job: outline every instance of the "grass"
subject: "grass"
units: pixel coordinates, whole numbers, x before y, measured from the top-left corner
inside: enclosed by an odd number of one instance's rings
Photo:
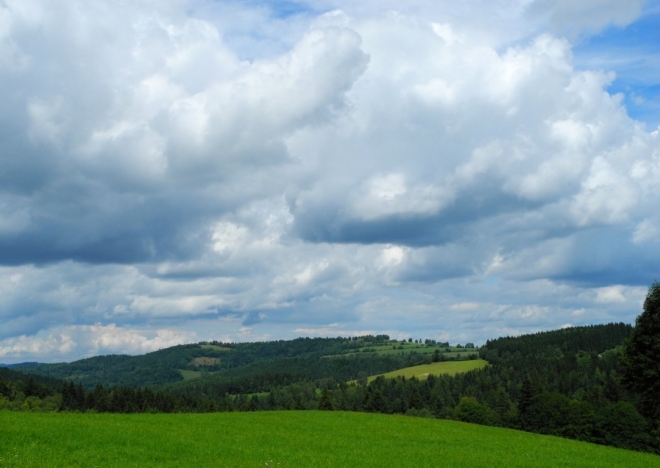
[[[486,360],[476,359],[478,360],[460,361],[451,361],[439,362],[409,367],[383,374],[374,375],[368,378],[368,382],[375,380],[378,376],[382,375],[388,378],[393,378],[401,376],[408,378],[415,377],[421,380],[426,379],[430,374],[435,375],[447,374],[452,375],[484,367],[488,364]]]
[[[202,373],[201,371],[195,371],[189,370],[177,369],[177,370],[182,376],[184,380],[189,380],[201,377]]]
[[[37,467],[190,467],[263,468],[267,461],[271,467],[438,467],[507,467],[567,467],[590,468],[629,467],[660,468],[660,457],[586,443],[492,427],[480,426],[451,421],[363,413],[292,411],[280,412],[148,415],[0,412],[0,468]]]
[[[225,352],[232,351],[232,348],[218,346],[218,345],[203,344],[199,346],[203,349],[211,349],[213,350]]]

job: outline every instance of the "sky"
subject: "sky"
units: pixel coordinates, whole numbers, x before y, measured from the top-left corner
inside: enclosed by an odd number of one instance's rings
[[[63,362],[109,353],[141,354],[177,344],[213,340],[233,342],[388,333],[392,338],[436,339],[454,344],[580,325],[635,321],[648,288],[660,275],[660,1],[626,0],[377,0],[167,0],[0,0],[0,362]]]

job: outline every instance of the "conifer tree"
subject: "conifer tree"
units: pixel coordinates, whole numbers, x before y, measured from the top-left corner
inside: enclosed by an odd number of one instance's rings
[[[658,420],[660,416],[660,401],[658,397],[660,393],[660,283],[656,282],[650,287],[643,306],[643,313],[637,317],[635,327],[631,336],[625,343],[623,360],[624,370],[623,383],[631,390],[639,394],[642,399],[642,406],[641,410],[645,416]]]

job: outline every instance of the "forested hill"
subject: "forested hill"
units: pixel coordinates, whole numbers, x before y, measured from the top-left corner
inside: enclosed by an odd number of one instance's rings
[[[176,346],[139,356],[119,355],[98,356],[69,363],[45,364],[15,367],[23,372],[73,381],[87,388],[93,388],[99,383],[108,386],[156,386],[178,382],[186,377],[216,374],[226,374],[237,378],[271,371],[291,373],[291,378],[319,378],[319,372],[313,369],[321,367],[330,367],[318,360],[328,356],[371,356],[377,361],[388,361],[387,365],[367,366],[348,374],[352,379],[357,371],[387,371],[418,361],[407,359],[392,359],[386,356],[380,359],[380,353],[375,351],[374,347],[386,348],[391,351],[393,346],[404,348],[402,343],[393,344],[386,335],[366,336],[352,338],[303,338],[265,342],[241,343],[227,343],[213,342]],[[418,352],[427,353],[439,348],[440,344],[424,344],[420,343],[405,343],[405,349],[400,350],[403,355]],[[301,365],[307,368],[308,372],[301,372]],[[443,351],[457,351],[447,348],[442,348]]]
[[[509,358],[516,353],[523,356],[533,355],[537,356],[542,355],[546,357],[560,357],[565,354],[574,355],[580,351],[600,353],[618,346],[632,333],[633,329],[631,325],[623,323],[612,323],[604,325],[597,325],[574,327],[513,337],[503,337],[488,341],[480,350],[481,357],[494,364],[500,358]]]

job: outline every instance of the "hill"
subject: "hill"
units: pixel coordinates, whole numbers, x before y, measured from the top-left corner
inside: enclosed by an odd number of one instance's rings
[[[35,362],[21,362],[23,363],[9,364],[0,363],[0,368],[7,368],[11,369],[16,368],[24,368],[33,367],[38,365],[41,363]]]
[[[476,355],[477,350],[466,351],[462,348],[450,347],[448,343],[393,341],[387,335],[367,336],[351,338],[303,338],[265,342],[243,343],[221,343],[217,342],[181,345],[138,356],[118,355],[98,356],[69,363],[17,365],[15,369],[23,372],[72,381],[91,389],[99,383],[108,386],[143,386],[158,387],[169,386],[185,380],[212,376],[213,385],[222,393],[251,393],[269,390],[271,386],[324,378],[347,380],[357,378],[359,373],[373,374],[386,372],[426,361],[431,353],[443,354],[446,359],[457,359],[468,354]]]
[[[388,466],[411,467],[552,467],[563,466],[593,468],[622,467],[660,467],[660,457],[636,452],[505,429],[474,425],[451,421],[358,413],[306,411],[298,412],[220,413],[204,415],[39,414],[0,412],[0,426],[6,436],[0,437],[0,464],[9,467],[99,466],[145,467],[195,467],[199,466],[246,467],[315,467],[381,467]]]
[[[658,420],[639,411],[639,395],[624,388],[621,378],[621,342],[632,330],[628,324],[607,324],[488,341],[479,351],[492,365],[451,375],[444,373],[419,378],[415,364],[440,367],[447,358],[436,349],[433,353],[402,352],[396,355],[381,354],[377,349],[386,346],[399,349],[400,344],[390,343],[388,337],[369,337],[361,339],[303,339],[262,344],[246,344],[236,347],[214,343],[188,345],[187,365],[201,367],[212,365],[221,369],[211,372],[184,370],[203,375],[191,380],[160,385],[160,389],[97,386],[86,392],[80,382],[39,383],[37,378],[4,369],[6,383],[0,378],[0,408],[28,411],[94,411],[103,413],[184,412],[202,413],[213,412],[318,409],[410,415],[451,419],[559,436],[624,448],[660,453],[660,439],[657,435]],[[446,364],[462,366],[480,364],[475,359]],[[279,352],[280,357],[268,358],[267,350]],[[399,374],[386,378],[381,375],[394,370]],[[199,356],[200,352],[215,352],[216,356]],[[357,385],[346,382],[357,374]],[[379,376],[367,384],[367,375]]]

